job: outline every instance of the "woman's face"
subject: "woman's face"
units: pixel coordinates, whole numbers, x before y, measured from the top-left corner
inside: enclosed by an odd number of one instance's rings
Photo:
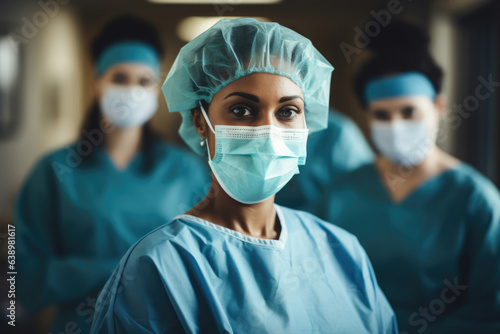
[[[157,95],[159,92],[159,83],[156,79],[150,67],[145,65],[128,63],[120,64],[111,67],[102,75],[96,79],[95,85],[97,98],[101,101],[105,88],[112,85],[119,86],[138,86],[144,88],[153,90]]]
[[[429,129],[429,133],[434,133],[438,130],[439,121],[445,110],[445,102],[443,96],[438,96],[435,101],[434,101],[427,97],[413,96],[415,97],[402,97],[373,101],[367,106],[367,115],[369,126],[376,122],[391,122],[397,120],[424,121]]]
[[[266,73],[253,73],[232,82],[214,95],[207,112],[209,120],[213,127],[217,125],[252,126],[274,125],[282,128],[305,129],[304,100],[301,88],[288,78],[279,75]],[[204,139],[208,137],[211,159],[215,152],[215,137],[199,113],[197,113],[194,120],[199,133]]]

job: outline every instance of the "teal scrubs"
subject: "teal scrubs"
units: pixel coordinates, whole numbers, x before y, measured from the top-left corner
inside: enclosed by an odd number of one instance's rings
[[[280,225],[280,238],[276,240],[255,238],[189,215],[181,215],[146,236],[127,252],[99,297],[91,333],[260,333],[398,333],[394,314],[378,285],[366,254],[354,236],[310,214],[275,205]]]
[[[353,170],[365,164],[372,163],[374,155],[365,138],[355,123],[346,116],[333,110],[329,112],[328,128],[319,132],[313,133],[309,136],[307,146],[307,164],[299,167],[301,173],[294,176],[290,181],[276,196],[276,203],[292,208],[307,211],[317,215],[317,202],[320,196],[331,183],[337,175]]]
[[[327,220],[347,230],[357,236],[371,260],[381,287],[395,311],[402,333],[500,333],[500,194],[493,184],[464,162],[426,181],[399,203],[394,203],[383,184],[376,168],[372,163],[338,178],[328,192],[322,210]]]
[[[87,162],[81,159],[75,144],[49,154],[39,161],[25,183],[15,209],[16,240],[18,273],[16,291],[18,300],[26,311],[35,312],[51,305],[57,306],[58,310],[52,328],[52,333],[89,333],[95,301],[99,292],[128,248],[147,233],[191,207],[204,197],[210,185],[210,175],[205,168],[205,163],[183,149],[159,141],[154,144],[151,168],[145,170],[146,156],[142,151],[136,155],[126,169],[118,171],[103,148],[94,148],[95,152]]]

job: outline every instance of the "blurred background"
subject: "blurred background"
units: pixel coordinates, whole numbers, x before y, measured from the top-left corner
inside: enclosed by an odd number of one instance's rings
[[[90,60],[89,44],[106,21],[120,14],[133,14],[151,21],[160,30],[166,53],[162,66],[162,79],[164,79],[179,50],[184,44],[223,17],[251,16],[280,23],[308,37],[335,68],[332,80],[331,106],[351,117],[366,134],[363,112],[352,91],[352,76],[369,54],[362,44],[376,29],[393,17],[405,19],[418,25],[430,34],[432,54],[445,71],[444,93],[448,96],[449,109],[442,125],[447,135],[438,143],[442,148],[473,166],[499,186],[500,182],[500,111],[499,99],[500,71],[497,61],[500,57],[500,1],[474,0],[263,0],[207,0],[38,0],[1,0],[0,5],[0,208],[1,236],[4,241],[7,223],[11,223],[13,205],[22,182],[36,160],[49,151],[75,140],[78,136],[83,118],[92,101],[93,65]],[[161,97],[159,110],[152,122],[153,128],[167,140],[181,143],[177,133],[181,117],[177,114],[168,114],[165,101]]]

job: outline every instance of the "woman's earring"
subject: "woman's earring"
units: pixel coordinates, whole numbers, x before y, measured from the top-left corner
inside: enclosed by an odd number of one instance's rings
[[[200,146],[203,147],[205,146],[205,142],[203,139],[200,143]]]

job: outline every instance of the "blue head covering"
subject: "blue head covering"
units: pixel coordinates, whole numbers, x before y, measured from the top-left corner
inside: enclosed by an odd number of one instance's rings
[[[99,76],[106,72],[106,70],[115,65],[123,63],[137,63],[149,66],[155,74],[159,74],[160,64],[159,56],[155,49],[150,45],[146,43],[137,41],[121,41],[123,42],[114,43],[103,52],[97,60],[96,73]]]
[[[368,81],[365,88],[365,100],[367,104],[375,100],[379,100],[399,97],[412,96],[424,96],[434,100],[437,94],[432,82],[423,74],[419,72],[408,72],[388,77],[379,77]]]
[[[162,87],[170,112],[180,112],[183,118],[179,133],[186,143],[198,154],[204,154],[199,144],[201,139],[193,124],[190,110],[198,106],[199,101],[211,102],[213,95],[230,83],[244,76],[258,72],[278,74],[289,78],[301,88],[304,95],[305,105],[305,116],[310,132],[326,129],[327,124],[331,74],[333,69],[329,62],[315,49],[310,40],[291,30],[276,23],[264,22],[251,18],[242,18],[238,19],[223,19],[183,47],[177,57]]]

